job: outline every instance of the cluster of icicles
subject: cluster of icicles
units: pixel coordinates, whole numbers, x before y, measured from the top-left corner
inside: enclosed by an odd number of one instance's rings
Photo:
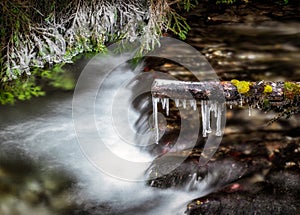
[[[221,136],[222,134],[221,126],[222,120],[222,114],[224,114],[225,104],[226,103],[221,103],[217,101],[209,100],[201,100],[201,105],[202,127],[202,131],[203,137],[207,137],[208,134],[212,132],[211,125],[211,115],[213,115],[216,119],[216,130],[215,135],[217,136]],[[153,107],[154,126],[155,134],[155,141],[158,145],[159,137],[158,112],[158,103],[161,103],[162,107],[162,109],[166,110],[166,114],[168,117],[169,113],[169,107],[170,99],[168,98],[162,98],[152,97]],[[191,100],[181,99],[183,100],[178,99],[174,99],[175,105],[177,108],[181,105],[183,109],[186,109],[188,105],[195,111],[197,110],[197,103],[195,99]]]

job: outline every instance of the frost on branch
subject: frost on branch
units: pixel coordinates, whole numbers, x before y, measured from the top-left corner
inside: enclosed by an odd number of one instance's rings
[[[185,3],[185,0],[180,1],[150,0],[88,0],[81,0],[58,2],[54,0],[47,2],[50,8],[44,8],[41,3],[31,0],[22,1],[20,0],[5,0],[0,2],[0,7],[2,7],[2,14],[7,14],[3,18],[6,24],[3,28],[8,29],[4,34],[5,46],[1,49],[0,61],[2,69],[1,74],[3,81],[14,79],[25,73],[30,74],[30,69],[34,67],[43,67],[47,65],[64,62],[70,62],[73,57],[80,53],[88,51],[93,51],[100,52],[105,50],[105,44],[116,41],[121,39],[125,39],[132,42],[138,38],[142,45],[140,53],[153,49],[155,45],[159,44],[159,38],[170,26],[170,20],[175,18],[180,19],[180,17],[171,6],[174,4]],[[174,32],[179,34],[181,29],[175,28]],[[19,11],[16,20],[12,20],[16,17],[15,9]],[[175,26],[185,26],[176,22]],[[39,9],[40,6],[44,10]]]
[[[242,106],[247,105],[249,108],[249,116],[251,116],[251,112],[253,108],[257,108],[266,112],[272,110],[279,113],[270,123],[281,117],[285,117],[287,118],[300,111],[300,82],[277,82],[263,81],[253,82],[233,80],[229,81],[212,81],[194,82],[170,80],[156,79],[153,83],[151,91],[152,95],[154,120],[154,128],[156,132],[156,143],[159,139],[159,132],[157,114],[157,106],[160,101],[162,105],[162,109],[166,109],[167,116],[169,113],[169,100],[173,100],[176,107],[182,106],[184,109],[187,108],[187,104],[190,104],[190,108],[196,110],[198,100],[200,104],[202,121],[202,131],[203,137],[207,137],[208,134],[212,132],[211,123],[214,116],[216,120],[215,131],[213,133],[217,136],[222,136],[221,125],[223,124],[222,119],[222,113],[224,114],[226,104],[230,109],[234,106]]]

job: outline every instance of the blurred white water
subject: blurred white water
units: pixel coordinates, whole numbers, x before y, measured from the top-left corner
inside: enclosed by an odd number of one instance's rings
[[[46,170],[58,169],[67,172],[76,178],[77,183],[74,187],[74,198],[80,203],[92,202],[97,205],[106,204],[112,208],[112,213],[133,214],[183,214],[186,208],[186,203],[196,197],[202,196],[201,192],[206,190],[206,179],[198,183],[195,178],[191,178],[192,182],[197,188],[192,191],[188,190],[160,190],[145,185],[145,181],[140,180],[151,162],[155,158],[139,149],[133,125],[140,115],[130,105],[124,108],[118,103],[122,98],[126,102],[130,101],[130,92],[124,88],[119,92],[120,83],[124,83],[136,75],[136,71],[131,70],[126,62],[115,69],[106,80],[97,94],[95,101],[94,118],[97,129],[97,134],[91,134],[91,126],[94,122],[85,122],[82,131],[87,141],[94,142],[96,137],[100,136],[102,144],[96,142],[97,146],[93,149],[93,160],[98,160],[110,167],[115,167],[119,171],[129,171],[132,177],[137,177],[138,181],[130,181],[124,180],[102,171],[82,150],[82,146],[74,129],[72,110],[72,93],[54,93],[42,98],[35,99],[29,102],[19,104],[13,107],[1,110],[1,128],[0,132],[2,152],[8,154],[17,149],[44,165]],[[129,169],[121,163],[116,163],[111,166],[114,161],[110,156],[112,152],[117,157],[133,162],[140,162],[146,164],[135,168]],[[123,131],[116,132],[115,128],[129,128],[130,132],[125,139],[121,136]],[[78,96],[86,97],[90,90],[88,81],[85,88]],[[113,57],[107,57],[106,61],[118,64],[120,59]],[[99,75],[101,76],[101,62],[97,66]],[[126,109],[126,120],[118,120],[122,118]],[[84,113],[82,119],[89,118]],[[114,95],[118,95],[117,102]],[[111,152],[107,155],[107,148]],[[112,118],[112,110],[114,119]]]

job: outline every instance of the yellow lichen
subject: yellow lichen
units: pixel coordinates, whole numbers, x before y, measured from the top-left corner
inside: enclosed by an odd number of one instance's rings
[[[240,82],[236,79],[232,79],[231,82],[234,86],[238,85],[236,84]]]
[[[240,94],[245,94],[249,92],[250,88],[250,82],[244,81],[239,81],[235,79],[231,80],[231,83],[235,86],[236,86],[237,89]]]
[[[272,93],[273,89],[272,90],[272,86],[268,85],[267,84],[264,88],[263,94],[264,93]]]
[[[203,202],[199,200],[197,200],[196,203],[197,205],[201,205]]]

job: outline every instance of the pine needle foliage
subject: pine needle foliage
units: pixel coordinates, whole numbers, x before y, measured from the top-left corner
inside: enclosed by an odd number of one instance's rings
[[[84,52],[101,52],[105,51],[107,43],[124,39],[132,42],[138,39],[142,46],[140,53],[149,51],[159,44],[159,39],[163,34],[169,30],[174,32],[180,39],[185,39],[189,27],[185,20],[177,11],[184,10],[189,11],[197,2],[192,0],[78,0],[2,0],[0,3],[0,59],[0,87],[3,94],[7,87],[18,83],[14,80],[22,78],[27,80],[31,73],[38,68],[50,68],[54,65],[64,63],[71,63],[74,56]],[[12,95],[16,94],[11,92]]]

